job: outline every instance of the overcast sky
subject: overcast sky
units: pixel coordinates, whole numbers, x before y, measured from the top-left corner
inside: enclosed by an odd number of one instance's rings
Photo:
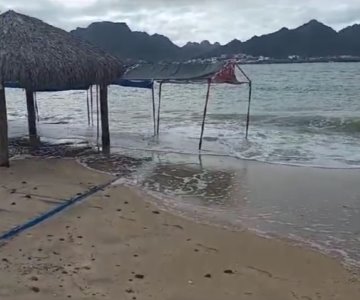
[[[277,30],[283,27],[294,28],[312,19],[316,19],[329,25],[337,30],[354,23],[360,23],[360,0],[0,0],[0,11],[11,9],[37,17],[53,25],[69,30],[79,26],[84,27],[95,21],[106,20],[110,21],[125,22],[134,30],[146,31],[151,34],[158,33],[166,35],[176,43],[180,45],[188,41],[199,41],[207,39],[213,42],[218,41],[222,43],[226,43],[235,38],[245,40],[254,35],[259,35]]]

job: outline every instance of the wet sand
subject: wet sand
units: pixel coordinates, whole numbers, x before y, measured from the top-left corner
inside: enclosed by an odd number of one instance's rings
[[[321,300],[354,300],[360,298],[360,279],[346,270],[339,261],[308,249],[297,247],[279,239],[265,239],[247,231],[237,232],[192,222],[160,210],[153,206],[136,190],[127,187],[114,185],[8,242],[0,248],[0,299],[168,299],[172,300],[193,299],[212,299]],[[51,195],[63,199],[87,189],[89,184],[97,184],[110,180],[111,176],[101,174],[88,170],[71,160],[32,160],[14,161],[12,168],[0,170],[0,184],[2,188],[2,205],[21,195],[12,194],[10,189],[20,190],[26,193],[36,186],[47,196]],[[16,206],[24,212],[20,219],[14,211],[5,212],[1,210],[0,227],[2,232],[15,222],[20,223],[31,215],[48,208],[35,205],[23,206],[20,201]],[[3,218],[4,212],[13,216],[10,222]]]
[[[147,173],[142,182],[143,187],[154,193],[158,201],[155,203],[175,213],[206,222],[237,228],[244,227],[265,235],[278,236],[309,246],[335,257],[340,257],[346,264],[360,267],[360,188],[359,183],[360,169],[330,169],[269,164],[223,157],[202,156],[201,161],[193,156],[168,154]]]

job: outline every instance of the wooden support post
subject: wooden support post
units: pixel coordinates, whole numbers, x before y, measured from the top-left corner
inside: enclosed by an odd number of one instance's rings
[[[155,97],[154,84],[153,82],[152,91],[152,102],[153,116],[153,120],[154,132],[154,136],[156,136],[156,112],[155,101]]]
[[[157,124],[157,136],[159,136],[160,125],[160,121],[161,105],[162,89],[163,82],[161,81],[159,85],[159,98],[158,107]]]
[[[36,125],[36,112],[35,108],[34,95],[33,91],[29,90],[26,90],[27,111],[28,113],[28,126],[30,143],[33,147],[34,146],[36,145],[38,141]]]
[[[91,90],[90,105],[90,114],[91,126],[94,126],[93,113],[93,100],[92,91],[92,87],[91,85]],[[96,94],[98,97],[98,85],[96,85]]]
[[[35,105],[36,117],[36,121],[39,122],[40,120],[39,115],[39,111],[38,107],[37,96],[35,92],[34,94],[34,101]]]
[[[8,140],[8,132],[7,115],[6,102],[5,93],[5,89],[1,82],[0,83],[0,167],[9,167],[9,161]]]
[[[108,105],[108,90],[107,85],[103,84],[101,85],[100,86],[100,105],[101,117],[102,137],[102,149],[103,153],[107,154],[110,153],[110,141],[109,126]]]

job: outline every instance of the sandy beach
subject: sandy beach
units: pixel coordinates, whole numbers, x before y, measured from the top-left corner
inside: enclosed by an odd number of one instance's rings
[[[360,279],[345,269],[339,261],[308,249],[297,247],[279,239],[265,239],[247,231],[237,232],[200,224],[172,215],[153,206],[136,190],[119,185],[113,185],[27,231],[2,245],[0,249],[0,299],[172,299],[265,299],[269,300],[294,299],[316,300],[323,299],[354,300],[360,297]],[[4,231],[50,209],[70,197],[83,192],[92,186],[109,181],[114,177],[86,169],[73,160],[13,160],[11,169],[0,169],[1,200],[0,232]]]

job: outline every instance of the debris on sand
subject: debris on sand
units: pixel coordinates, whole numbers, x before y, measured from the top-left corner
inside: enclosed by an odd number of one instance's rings
[[[40,292],[40,288],[36,287],[37,286],[33,286],[30,288],[33,292],[38,293]]]
[[[135,274],[135,278],[140,279],[144,279],[145,276],[141,274]]]

